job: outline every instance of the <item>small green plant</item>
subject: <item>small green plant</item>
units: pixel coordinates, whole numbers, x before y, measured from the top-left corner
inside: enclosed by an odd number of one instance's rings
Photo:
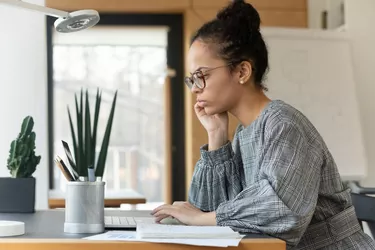
[[[102,93],[97,90],[95,108],[93,122],[93,126],[91,126],[91,120],[88,90],[86,90],[85,107],[83,105],[83,92],[81,88],[80,97],[80,102],[78,102],[77,95],[75,93],[75,99],[76,117],[77,125],[75,129],[74,128],[70,111],[68,106],[68,113],[72,137],[74,154],[76,166],[75,170],[79,176],[86,177],[88,176],[88,169],[95,169],[95,177],[103,177],[104,172],[112,125],[117,97],[117,91],[115,92],[110,113],[107,124],[101,147],[97,161],[95,163],[96,155],[97,132]]]
[[[21,128],[21,131],[16,139],[12,141],[7,162],[7,167],[10,171],[11,176],[14,178],[25,178],[32,177],[32,175],[35,171],[37,166],[40,162],[42,156],[35,156],[35,139],[36,137],[35,132],[32,131],[34,124],[33,118],[30,116],[26,116],[23,121]]]

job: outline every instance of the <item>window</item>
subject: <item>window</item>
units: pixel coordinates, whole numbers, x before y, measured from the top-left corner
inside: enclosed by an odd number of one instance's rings
[[[79,93],[81,89],[89,91],[90,101],[90,107],[93,113],[96,92],[98,88],[102,91],[102,103],[100,111],[98,130],[97,149],[99,152],[114,92],[118,89],[118,95],[104,177],[107,189],[113,190],[132,189],[145,196],[148,202],[165,202],[167,198],[163,183],[174,181],[165,179],[166,173],[165,146],[165,121],[167,116],[175,117],[180,120],[171,132],[172,140],[180,141],[179,152],[175,153],[170,152],[172,157],[172,162],[184,162],[183,155],[183,133],[179,133],[179,138],[173,139],[177,131],[183,131],[183,117],[181,113],[183,109],[183,102],[178,103],[173,102],[175,98],[183,99],[182,81],[176,83],[182,85],[173,91],[174,97],[165,95],[164,86],[168,65],[171,65],[170,53],[171,49],[168,43],[171,39],[168,26],[154,23],[153,26],[143,25],[114,25],[109,23],[96,26],[81,32],[66,34],[50,31],[50,51],[49,60],[53,63],[49,70],[49,84],[50,157],[58,155],[66,159],[61,140],[65,140],[72,146],[71,135],[67,111],[68,105],[75,123],[75,104],[74,95]],[[59,171],[51,171],[50,180],[52,189],[64,190],[66,181]],[[173,111],[170,115],[165,113],[164,98],[172,98],[172,103]],[[174,199],[184,199],[184,182],[180,181],[178,189],[180,198],[174,193]],[[183,169],[178,171],[172,169],[173,175],[182,177]],[[101,22],[105,23],[106,18],[101,15]],[[177,65],[177,70],[182,69],[181,65]],[[50,170],[55,168],[51,165]]]

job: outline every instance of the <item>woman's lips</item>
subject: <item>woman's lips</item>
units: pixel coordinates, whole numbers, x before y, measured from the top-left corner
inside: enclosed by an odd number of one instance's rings
[[[203,100],[197,100],[199,106],[203,107],[207,105],[207,102]]]

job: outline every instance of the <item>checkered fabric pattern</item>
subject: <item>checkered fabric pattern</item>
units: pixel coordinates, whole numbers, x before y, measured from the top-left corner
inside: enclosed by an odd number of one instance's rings
[[[316,129],[304,115],[290,105],[280,100],[273,100],[264,109],[257,119],[250,125],[246,127],[239,125],[236,131],[234,139],[215,151],[208,151],[208,145],[201,146],[201,157],[195,167],[190,188],[188,201],[203,211],[216,211],[217,225],[229,226],[235,230],[244,233],[260,233],[270,235],[285,240],[289,249],[362,249],[375,249],[375,242],[361,230],[352,209],[350,191],[342,184],[336,164],[325,143]],[[341,215],[341,224],[335,218]]]

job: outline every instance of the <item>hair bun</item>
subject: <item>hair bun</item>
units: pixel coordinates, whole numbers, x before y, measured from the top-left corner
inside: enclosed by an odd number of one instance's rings
[[[235,0],[219,12],[216,17],[219,20],[223,21],[228,22],[234,26],[232,27],[237,27],[241,25],[247,26],[250,31],[260,31],[260,18],[259,14],[255,8],[251,4],[247,3],[242,0]]]

